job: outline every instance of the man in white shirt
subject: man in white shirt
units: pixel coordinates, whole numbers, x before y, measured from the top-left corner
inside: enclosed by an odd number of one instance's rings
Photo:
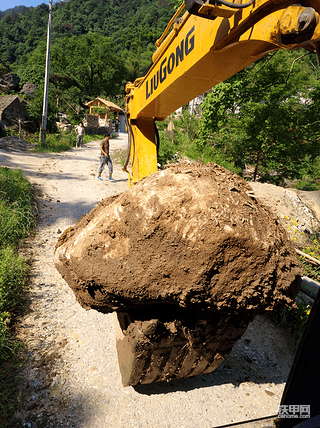
[[[77,134],[76,144],[76,148],[78,147],[78,143],[80,148],[81,147],[83,142],[83,136],[85,132],[84,128],[82,123],[78,123],[80,124],[75,128],[75,130]]]

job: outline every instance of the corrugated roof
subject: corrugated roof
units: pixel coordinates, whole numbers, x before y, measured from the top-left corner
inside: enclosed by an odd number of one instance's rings
[[[96,101],[99,101],[108,107],[108,108],[113,109],[118,111],[122,111],[123,109],[112,102],[102,98],[98,97],[96,99],[88,102],[87,104],[90,108]]]

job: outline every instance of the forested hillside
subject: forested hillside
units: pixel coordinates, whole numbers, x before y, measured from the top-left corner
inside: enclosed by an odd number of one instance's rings
[[[5,16],[12,13],[26,13],[27,11],[32,9],[32,7],[20,6],[16,6],[16,7],[4,10],[5,11],[0,11],[0,20]]]
[[[119,53],[124,51],[132,53],[148,48],[162,32],[173,12],[174,0],[71,0],[65,3],[57,3],[53,6],[52,23],[52,35],[53,41],[66,37],[79,36],[92,32],[111,37]],[[25,61],[28,55],[40,42],[45,40],[48,20],[48,5],[43,4],[35,8],[18,14],[13,11],[5,16],[0,22],[0,56],[2,64],[7,65]]]
[[[97,96],[102,96],[114,101],[123,100],[125,83],[140,76],[150,63],[155,47],[155,42],[160,36],[174,12],[174,0],[79,0],[71,0],[65,3],[61,2],[54,5],[52,15],[52,34],[50,68],[49,109],[49,122],[54,120],[56,108],[76,113],[79,106],[84,107],[85,102]],[[6,15],[0,22],[0,71],[7,70],[17,73],[20,79],[20,84],[31,82],[37,85],[40,89],[34,100],[31,111],[35,119],[40,119],[44,79],[48,14],[48,5],[43,4],[35,8],[18,14],[14,12]]]

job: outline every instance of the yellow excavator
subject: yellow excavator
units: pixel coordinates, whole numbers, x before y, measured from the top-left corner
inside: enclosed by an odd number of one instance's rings
[[[126,85],[125,105],[128,136],[128,155],[123,168],[128,174],[130,186],[156,171],[159,142],[155,121],[162,121],[179,108],[193,99],[267,54],[280,49],[294,49],[303,48],[319,55],[320,37],[320,0],[303,0],[298,3],[288,0],[185,0],[168,24],[162,36],[156,43],[157,49],[152,58],[152,64],[144,76]],[[292,405],[309,405],[311,409],[309,415],[311,419],[280,419],[279,424],[283,427],[320,427],[320,402],[317,395],[317,387],[320,382],[318,363],[320,355],[320,313],[318,292],[280,404],[285,409]],[[116,321],[118,328],[118,352],[120,368],[125,385],[133,385],[138,383],[142,368],[148,372],[148,382],[152,382],[152,370],[143,365],[137,356],[138,349],[126,342],[122,331],[128,323],[128,314],[118,312]],[[145,320],[137,329],[137,335],[147,334],[154,329],[152,320]],[[199,368],[195,374],[210,372],[207,367]],[[131,161],[131,171],[127,170]]]
[[[159,145],[155,123],[162,120],[188,102],[236,73],[268,53],[276,50],[305,48],[311,52],[318,52],[320,40],[320,25],[319,21],[320,5],[318,0],[306,0],[296,4],[289,0],[236,0],[232,2],[223,0],[186,0],[177,11],[168,24],[163,34],[156,43],[157,49],[152,58],[152,65],[144,76],[126,85],[126,113],[129,136],[130,153],[124,167],[126,171],[131,157],[131,172],[128,180],[133,184],[157,170],[157,149]]]

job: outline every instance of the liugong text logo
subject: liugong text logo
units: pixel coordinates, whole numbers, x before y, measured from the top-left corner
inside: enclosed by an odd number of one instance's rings
[[[164,58],[160,65],[160,69],[146,82],[146,99],[148,99],[153,92],[158,88],[159,84],[163,83],[166,79],[168,75],[172,73],[175,67],[178,67],[180,63],[184,60],[185,56],[189,55],[194,48],[195,47],[194,34],[195,27],[193,26],[185,38],[176,48],[175,51],[170,54],[169,58],[167,57]]]

